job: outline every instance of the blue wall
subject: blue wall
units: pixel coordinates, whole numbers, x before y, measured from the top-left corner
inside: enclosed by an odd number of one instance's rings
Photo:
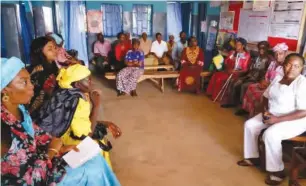
[[[86,1],[86,6],[87,10],[94,9],[100,10],[101,8],[101,4],[105,3],[112,4],[119,4],[123,6],[123,11],[126,11],[131,12],[132,10],[133,4],[138,4],[153,5],[153,12],[164,12],[164,14],[167,10],[167,5],[166,1],[151,1],[153,2],[147,1],[126,1],[122,2],[118,1],[114,2],[115,1]]]

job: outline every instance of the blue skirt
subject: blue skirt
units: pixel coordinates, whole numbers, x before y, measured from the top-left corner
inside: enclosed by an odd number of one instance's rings
[[[61,182],[56,185],[59,186],[119,186],[121,185],[113,172],[107,164],[104,158],[99,154],[79,167],[74,169],[70,168],[71,167],[66,167],[66,173],[64,177],[61,181]]]

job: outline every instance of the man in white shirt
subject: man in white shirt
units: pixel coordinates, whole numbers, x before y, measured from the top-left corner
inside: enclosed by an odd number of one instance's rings
[[[109,69],[109,64],[108,55],[111,49],[111,45],[109,41],[104,39],[104,37],[102,33],[98,33],[97,36],[97,41],[95,41],[93,49],[94,57],[94,61],[96,62],[96,66],[98,71],[102,71],[102,72],[110,70]]]
[[[168,47],[166,42],[162,40],[162,34],[160,33],[156,33],[156,39],[152,44],[151,50],[151,54],[155,56],[158,59],[159,63],[165,63],[163,59],[166,54],[167,50],[168,52]]]

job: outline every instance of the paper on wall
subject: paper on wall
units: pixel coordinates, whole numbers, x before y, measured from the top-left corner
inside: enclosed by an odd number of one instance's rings
[[[274,11],[273,17],[272,19],[272,23],[295,23],[299,24],[301,20],[302,16],[302,11],[300,10],[293,10],[291,11]]]
[[[234,19],[235,13],[234,11],[230,11],[228,12],[221,12],[220,15],[220,29],[229,30],[233,30]]]
[[[276,37],[287,38],[294,39],[298,39],[299,33],[299,28],[300,28],[299,24],[271,24],[270,27],[269,36]]]
[[[207,25],[206,21],[201,21],[201,32],[206,32],[207,30]]]
[[[270,1],[257,1],[259,0],[253,2],[253,8],[252,6],[253,11],[265,11],[270,9]]]
[[[88,32],[93,33],[101,33],[102,31],[102,12],[98,10],[89,10],[87,13],[87,20]]]
[[[85,139],[81,141],[77,147],[79,150],[79,152],[72,150],[65,155],[64,154],[63,158],[71,168],[76,168],[80,166],[95,156],[101,152],[101,149],[97,142],[95,142],[92,138],[88,137],[85,138]]]
[[[244,38],[249,42],[257,42],[265,40],[267,40],[269,31],[270,16],[271,12],[269,11],[256,12],[251,10],[241,10],[240,14],[238,32],[238,37],[242,37]]]

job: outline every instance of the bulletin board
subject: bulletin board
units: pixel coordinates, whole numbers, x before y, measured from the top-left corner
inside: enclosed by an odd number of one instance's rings
[[[303,13],[304,13],[305,2],[293,1],[275,1],[274,7],[274,11],[273,11],[270,25],[268,39],[269,43],[273,46],[277,44],[277,43],[284,42],[289,46],[289,50],[294,51],[298,50],[297,49],[298,41],[300,33],[300,27],[302,24]]]

